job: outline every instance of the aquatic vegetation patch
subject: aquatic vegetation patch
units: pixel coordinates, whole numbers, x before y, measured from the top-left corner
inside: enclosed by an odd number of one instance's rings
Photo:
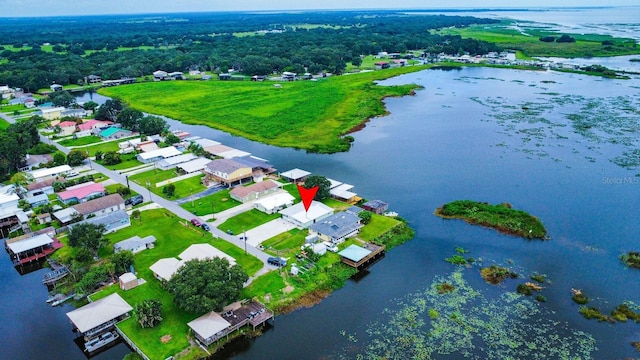
[[[585,295],[583,293],[581,290],[573,289],[571,290],[572,294],[572,300],[576,303],[582,305],[583,305],[589,302],[589,298]]]
[[[491,266],[483,268],[480,271],[481,275],[486,282],[495,285],[499,284],[505,280],[509,278],[514,279],[518,277],[518,274],[513,272],[506,268],[495,265],[491,265]]]
[[[620,256],[621,261],[627,266],[630,267],[640,269],[640,252],[629,252],[626,254],[624,254]]]
[[[606,322],[613,323],[616,321],[612,318],[604,314],[597,308],[593,307],[588,307],[584,306],[580,308],[579,313],[588,319],[595,319],[599,321],[600,322]]]
[[[351,334],[348,338],[352,343],[339,358],[346,359],[427,359],[446,355],[450,358],[465,359],[589,359],[597,348],[595,340],[590,334],[570,328],[568,324],[554,319],[555,314],[537,302],[513,292],[506,292],[497,297],[486,297],[467,283],[464,277],[463,267],[448,275],[436,277],[428,287],[408,296],[386,311],[367,328],[367,337],[363,339]],[[455,290],[445,294],[439,294],[438,286],[444,283],[455,285]]]

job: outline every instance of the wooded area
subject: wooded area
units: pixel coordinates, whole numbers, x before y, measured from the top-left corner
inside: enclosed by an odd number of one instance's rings
[[[149,76],[154,70],[175,71],[202,70],[224,72],[232,68],[247,75],[262,75],[283,71],[319,73],[323,71],[341,74],[348,63],[355,59],[359,63],[360,55],[375,54],[382,51],[402,53],[408,50],[422,50],[432,53],[457,54],[467,52],[473,55],[500,50],[496,45],[486,42],[449,35],[434,35],[430,31],[447,27],[491,23],[496,20],[457,16],[424,15],[385,11],[368,12],[358,11],[290,14],[204,13],[155,15],[141,15],[8,19],[0,24],[0,83],[35,91],[53,84],[78,84],[91,73],[106,79]]]

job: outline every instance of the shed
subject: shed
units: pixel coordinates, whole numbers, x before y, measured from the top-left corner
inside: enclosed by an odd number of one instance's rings
[[[119,279],[120,288],[123,290],[129,290],[134,288],[138,286],[139,284],[137,277],[133,273],[129,272],[128,272],[120,276]]]
[[[372,200],[362,204],[362,208],[369,211],[373,212],[377,214],[381,214],[385,213],[388,209],[389,204],[381,200]]]

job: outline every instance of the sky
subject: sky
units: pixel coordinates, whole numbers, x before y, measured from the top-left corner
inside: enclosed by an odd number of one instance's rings
[[[80,15],[115,14],[159,13],[184,12],[219,11],[258,10],[280,10],[347,9],[403,9],[416,8],[420,9],[457,8],[504,8],[562,7],[615,6],[638,6],[638,0],[487,0],[480,1],[476,0],[345,0],[279,0],[275,1],[255,0],[111,0],[0,0],[0,17],[14,17]]]

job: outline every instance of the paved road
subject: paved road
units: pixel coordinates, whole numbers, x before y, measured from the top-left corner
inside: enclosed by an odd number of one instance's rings
[[[259,259],[264,263],[263,267],[252,277],[248,280],[247,285],[255,278],[269,271],[277,268],[267,263],[267,260],[270,255],[254,247],[247,244],[235,236],[229,235],[213,226],[210,231],[213,235],[233,244]],[[188,221],[195,217],[190,212],[182,208],[174,202],[164,199],[157,195],[152,194],[150,190],[130,180],[129,184],[130,188],[143,196],[146,201],[152,201],[167,209],[179,217]],[[104,174],[111,179],[124,186],[127,186],[127,179],[117,171],[113,171],[89,159],[87,161],[90,167],[96,171]],[[61,151],[66,154],[71,150],[55,142],[52,143]],[[13,118],[0,112],[0,117],[10,123],[16,123]],[[41,141],[46,143],[50,143],[50,139],[43,135],[40,135]]]

